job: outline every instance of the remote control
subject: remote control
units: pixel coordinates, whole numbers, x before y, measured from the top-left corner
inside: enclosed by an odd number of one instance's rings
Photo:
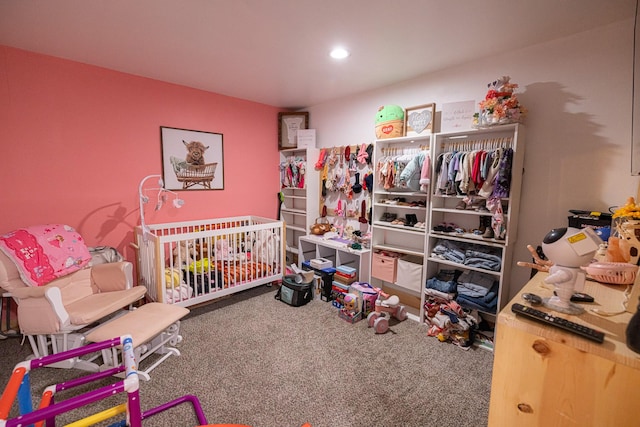
[[[571,333],[573,333],[596,342],[601,343],[604,341],[604,333],[565,319],[518,303],[514,303],[511,308],[514,313],[522,315],[536,321],[553,326],[557,327]]]

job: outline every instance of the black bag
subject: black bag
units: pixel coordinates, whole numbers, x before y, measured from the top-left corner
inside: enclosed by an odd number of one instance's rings
[[[313,299],[313,287],[312,282],[308,283],[296,283],[295,279],[298,275],[285,275],[280,288],[274,297],[292,306],[298,307],[304,305]]]

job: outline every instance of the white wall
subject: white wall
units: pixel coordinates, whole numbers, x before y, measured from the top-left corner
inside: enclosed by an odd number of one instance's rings
[[[630,175],[633,35],[633,22],[629,20],[550,42],[465,64],[385,88],[309,108],[311,126],[317,130],[318,147],[374,142],[374,116],[378,107],[387,104],[397,104],[406,107],[434,102],[438,112],[442,103],[484,98],[487,83],[502,75],[510,75],[513,83],[519,84],[518,97],[529,112],[526,122],[526,153],[518,235],[511,278],[511,297],[528,281],[529,270],[514,265],[517,260],[529,260],[530,256],[526,249],[527,244],[538,245],[551,228],[567,226],[568,209],[578,209],[607,211],[609,207],[624,204],[627,197],[637,195],[639,179]],[[440,128],[436,115],[436,132]]]

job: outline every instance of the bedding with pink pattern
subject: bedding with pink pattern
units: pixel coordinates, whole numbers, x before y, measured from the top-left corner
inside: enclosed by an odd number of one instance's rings
[[[19,229],[0,236],[0,248],[16,265],[24,282],[31,286],[42,286],[58,278],[69,274],[85,267],[91,259],[90,253],[82,237],[71,226],[58,224],[48,224]]]

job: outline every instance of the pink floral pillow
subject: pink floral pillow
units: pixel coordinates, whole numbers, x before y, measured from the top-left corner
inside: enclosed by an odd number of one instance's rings
[[[15,230],[0,237],[0,248],[16,265],[24,282],[31,286],[42,286],[58,278],[79,270],[85,267],[91,259],[90,253],[82,237],[71,226],[56,224],[49,224]]]

